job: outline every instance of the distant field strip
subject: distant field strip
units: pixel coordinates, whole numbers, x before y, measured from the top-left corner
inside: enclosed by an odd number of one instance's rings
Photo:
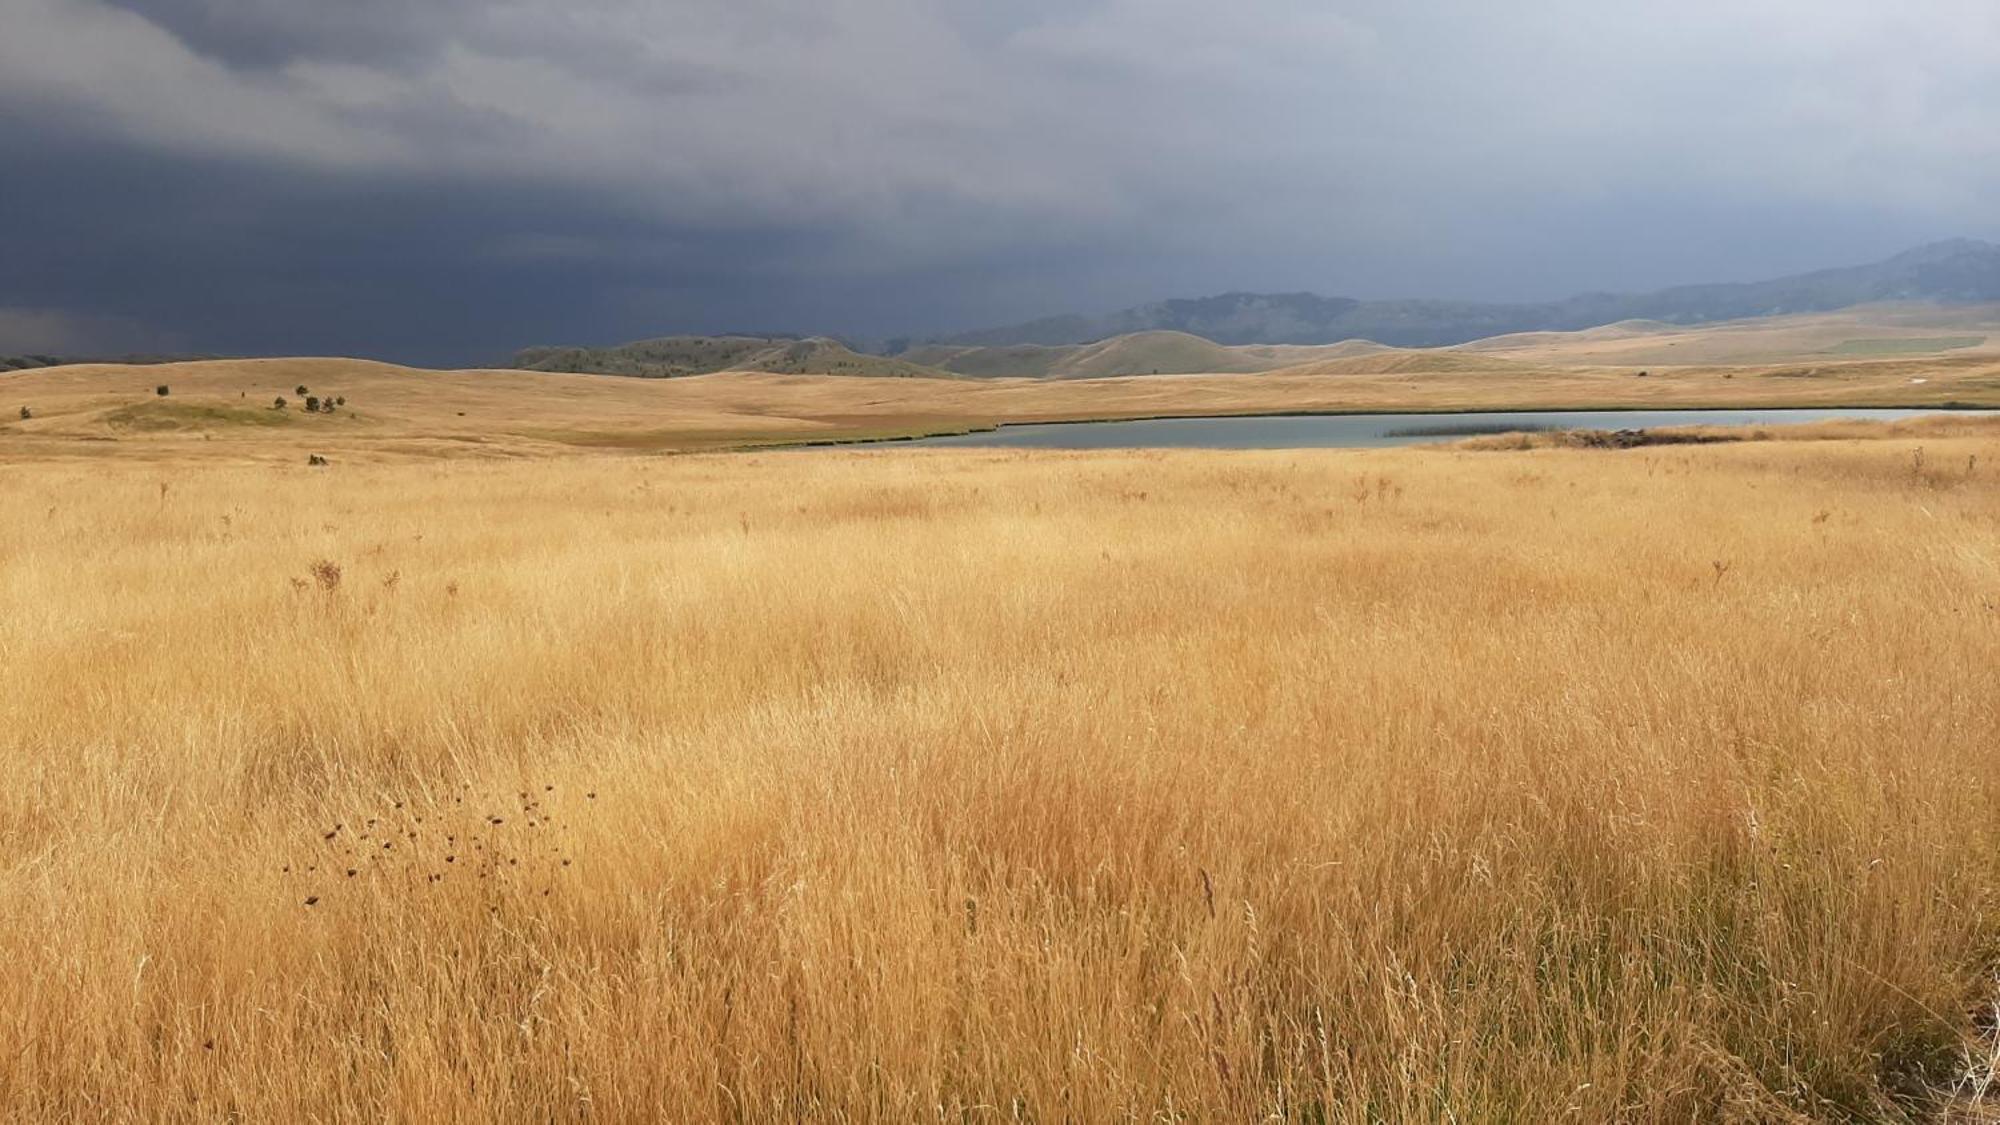
[[[1845,341],[1828,350],[1828,354],[1855,355],[1892,355],[1929,353],[1978,347],[1986,342],[1986,336],[1950,336],[1946,337],[1855,339]]]
[[[882,378],[738,372],[667,379],[519,371],[425,371],[351,359],[287,359],[197,362],[150,367],[89,365],[0,373],[0,459],[64,454],[95,459],[109,445],[144,456],[171,455],[199,444],[205,455],[303,461],[309,453],[344,457],[543,456],[562,451],[678,451],[952,433],[1017,423],[1262,414],[1866,406],[2000,406],[2000,358],[1963,350],[1951,356],[1822,359],[1809,364],[1660,368],[1539,366],[1467,355],[1337,359],[1271,373],[1043,380],[1014,378]],[[303,412],[309,394],[342,399],[336,414]]]

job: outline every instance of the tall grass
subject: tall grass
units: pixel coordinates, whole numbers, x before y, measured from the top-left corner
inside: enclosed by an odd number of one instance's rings
[[[1580,451],[1022,456],[893,452],[336,468],[62,463],[0,468],[0,1113],[31,1119],[259,1119],[1657,1120],[1920,1119],[1980,1112],[2000,966],[2000,488],[1993,439],[1899,441]]]

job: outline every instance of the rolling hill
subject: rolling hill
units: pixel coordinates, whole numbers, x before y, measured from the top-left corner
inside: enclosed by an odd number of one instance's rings
[[[1313,362],[1338,360],[1395,350],[1367,341],[1350,341],[1332,345],[1224,345],[1185,332],[1151,331],[1123,335],[1089,344],[1056,346],[1031,344],[985,347],[954,345],[926,345],[906,351],[898,358],[958,374],[980,377],[1044,378],[1066,379],[1179,374],[1261,373]]]
[[[1088,344],[1052,346],[1032,344],[1002,346],[924,345],[891,357],[862,353],[825,338],[713,337],[675,336],[604,348],[573,347],[528,349],[515,356],[515,369],[667,379],[730,371],[882,377],[944,377],[1081,379],[1137,375],[1259,373],[1311,362],[1355,357],[1391,349],[1362,340],[1323,346],[1273,345],[1223,345],[1188,333],[1156,331],[1127,334]]]
[[[1434,349],[1394,347],[1359,339],[1324,345],[1268,344],[1226,345],[1185,332],[1159,330],[1126,334],[1087,344],[921,345],[891,358],[856,352],[833,340],[754,337],[672,337],[607,348],[533,348],[517,357],[517,369],[667,378],[731,371],[885,377],[1071,380],[1155,375],[1301,373],[1338,374],[1408,374],[1509,370],[1523,363],[1629,367],[1772,363],[2000,351],[2000,304],[1945,304],[1906,302],[1863,305],[1835,312],[1771,316],[1696,325],[1633,318],[1583,330],[1515,332]]]
[[[1763,317],[1684,327],[1655,321],[1628,321],[1580,331],[1522,333],[1493,337],[1453,347],[1450,351],[1535,363],[1676,367],[1700,364],[1752,364],[1831,361],[1869,357],[1947,357],[2000,352],[2000,304],[1903,303],[1861,305],[1834,312]]]
[[[985,377],[1080,378],[1126,375],[1257,372],[1285,365],[1286,360],[1227,347],[1195,335],[1179,332],[1157,331],[1123,335],[1085,345],[1051,346],[1028,344],[998,347],[928,346],[904,353],[903,359],[960,374]]]
[[[1436,347],[1507,334],[1581,330],[1635,319],[1689,325],[1777,315],[1834,311],[1868,303],[1889,301],[2000,302],[2000,246],[1966,238],[1928,244],[1877,263],[1825,270],[1759,282],[1690,285],[1643,294],[1590,293],[1555,302],[1514,304],[1417,300],[1368,301],[1303,293],[1281,294],[1231,293],[1207,298],[1168,300],[1097,317],[1068,315],[942,338],[939,343],[958,346],[997,347],[1026,344],[1049,346],[1085,344],[1121,335],[1157,331],[1186,332],[1223,344],[1323,344],[1362,338],[1396,346]]]
[[[777,374],[819,374],[879,377],[940,377],[944,372],[902,359],[862,354],[828,338],[719,337],[673,336],[608,347],[546,347],[526,349],[515,356],[514,366],[523,370],[620,375],[649,378],[673,378],[727,371],[763,372]]]
[[[1945,304],[1905,302],[1863,305],[1834,312],[1771,316],[1698,325],[1634,319],[1581,330],[1510,333],[1439,348],[1395,348],[1360,339],[1329,345],[1224,345],[1185,333],[1161,331],[1135,333],[1081,345],[1018,344],[1001,346],[927,345],[903,353],[904,360],[968,376],[1064,379],[1202,373],[1427,373],[1480,370],[1503,371],[1522,363],[1630,367],[1776,363],[2000,351],[2000,304]]]

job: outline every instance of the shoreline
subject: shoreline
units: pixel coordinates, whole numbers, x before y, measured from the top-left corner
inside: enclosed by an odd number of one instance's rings
[[[1313,409],[1185,414],[1168,413],[998,422],[984,425],[962,426],[891,436],[826,437],[789,441],[760,442],[732,448],[736,451],[827,448],[848,446],[903,444],[935,439],[993,433],[1033,426],[1083,426],[1160,421],[1216,421],[1242,419],[1261,419],[1420,416],[1433,417],[1508,414],[1664,413],[1731,411],[1803,412],[1837,410],[1891,410],[2000,415],[2000,405],[1988,406],[1952,399],[1942,404],[1915,404],[1885,403],[1769,406],[1735,405],[1497,407],[1493,408]]]

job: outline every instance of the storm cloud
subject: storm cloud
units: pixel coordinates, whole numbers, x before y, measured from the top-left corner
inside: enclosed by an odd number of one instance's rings
[[[11,159],[0,181],[0,351],[40,347],[344,353],[437,363],[490,362],[527,343],[602,342],[675,331],[800,331],[871,337],[928,333],[1226,289],[1517,299],[1768,275],[1877,257],[1933,237],[1994,235],[2000,161],[2000,11],[1985,0],[1541,3],[1112,0],[994,4],[967,0],[349,0],[0,0],[0,141]]]

